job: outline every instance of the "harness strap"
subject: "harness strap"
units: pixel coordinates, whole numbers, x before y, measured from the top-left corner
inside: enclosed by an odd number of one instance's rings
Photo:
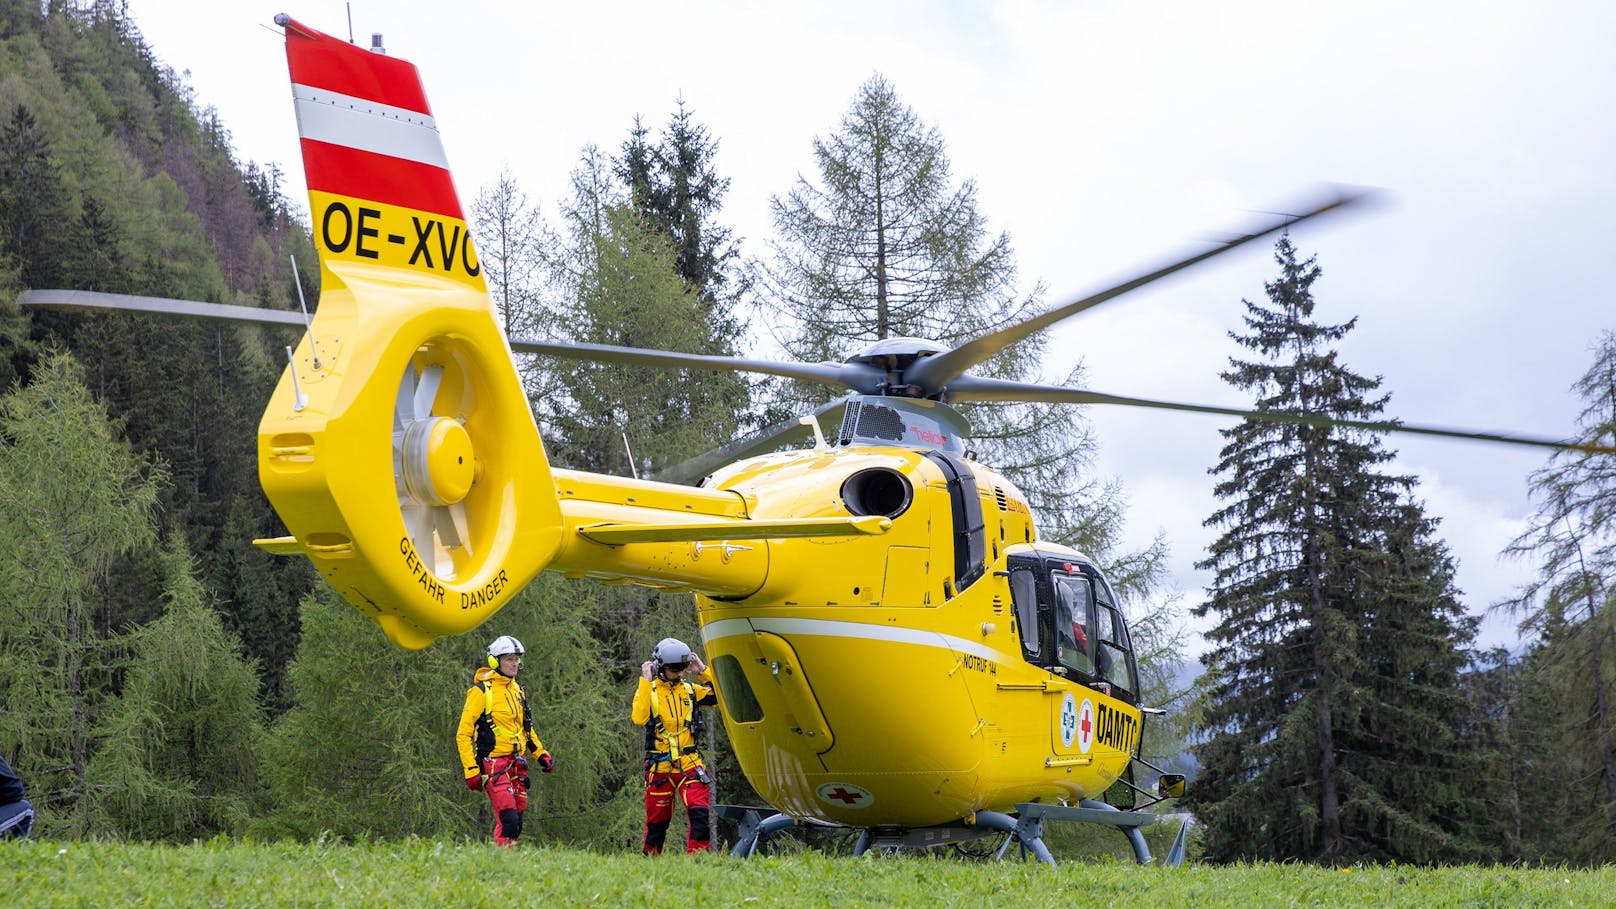
[[[671,729],[663,718],[656,680],[652,680],[650,691],[650,718],[647,723],[646,752],[657,760],[666,760],[677,767],[679,754],[695,754],[699,750],[694,746],[680,747],[677,743],[677,729]],[[678,682],[685,690],[692,715],[686,718],[684,727],[690,731],[693,739],[697,732],[694,721],[697,711],[693,686],[686,678]],[[655,728],[662,728],[667,747],[665,751],[655,749]],[[678,722],[677,708],[674,709],[674,720]]]
[[[522,725],[513,730],[497,725],[492,715],[493,697],[491,680],[477,683],[484,693],[484,705],[483,716],[488,722],[490,730],[495,734],[496,740],[502,735],[509,735],[521,746],[518,750],[525,751],[525,743],[521,741],[523,729],[531,731],[531,716],[527,706],[525,693],[513,678],[509,684],[516,691],[517,702],[522,718]]]

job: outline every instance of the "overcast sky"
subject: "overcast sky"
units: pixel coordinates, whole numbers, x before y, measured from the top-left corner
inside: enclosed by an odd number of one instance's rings
[[[1360,320],[1340,349],[1350,369],[1384,378],[1392,415],[1408,421],[1565,436],[1580,406],[1567,389],[1587,369],[1598,332],[1615,328],[1616,238],[1616,5],[1599,1],[1328,3],[845,2],[519,3],[354,0],[351,30],[362,45],[381,31],[388,52],[418,64],[465,203],[506,168],[552,214],[585,144],[615,152],[636,113],[659,128],[680,98],[720,142],[717,168],[733,180],[722,215],[756,256],[771,233],[767,201],[813,170],[810,141],[834,130],[860,84],[877,72],[947,141],[956,179],[974,179],[991,229],[1010,232],[1025,288],[1044,281],[1050,306],[1077,297],[1248,219],[1247,211],[1282,209],[1322,180],[1385,188],[1391,204],[1296,231],[1293,241],[1324,268],[1314,289],[1321,321]],[[1120,394],[1247,407],[1217,375],[1239,348],[1226,337],[1277,269],[1263,244],[1075,319],[1058,334],[1045,372],[1056,377],[1081,358],[1090,388]],[[283,9],[211,0],[129,0],[134,18],[161,61],[188,75],[200,103],[217,107],[242,159],[283,166],[291,196],[306,203],[277,11],[337,36],[349,34],[348,3],[310,0]],[[1215,506],[1211,476],[1226,419],[1089,408],[1101,442],[1100,470],[1125,484],[1133,539],[1168,534],[1174,583],[1193,604],[1208,579],[1192,567],[1213,535],[1200,524]],[[1539,450],[1392,437],[1396,471],[1413,474],[1459,565],[1459,583],[1474,611],[1507,595],[1532,569],[1498,557],[1529,513],[1525,476],[1545,461]],[[1513,622],[1494,619],[1483,641],[1514,646]]]

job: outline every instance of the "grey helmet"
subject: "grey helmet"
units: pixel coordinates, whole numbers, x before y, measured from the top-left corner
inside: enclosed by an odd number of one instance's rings
[[[682,668],[689,663],[691,656],[691,648],[679,639],[667,638],[659,642],[653,650],[652,656],[655,672],[660,674],[664,666],[677,666]]]

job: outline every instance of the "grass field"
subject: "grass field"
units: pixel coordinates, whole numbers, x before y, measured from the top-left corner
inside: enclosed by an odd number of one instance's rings
[[[511,852],[482,844],[412,841],[375,844],[260,844],[222,840],[185,846],[37,841],[0,843],[0,904],[11,909],[46,907],[350,906],[371,909],[399,906],[482,907],[653,906],[671,909],[741,906],[843,907],[872,906],[968,907],[1001,906],[1133,907],[1382,906],[1435,907],[1616,906],[1616,867],[1593,870],[1371,867],[1331,870],[1299,865],[1140,867],[1118,862],[1068,862],[1057,868],[1022,862],[978,863],[938,856],[837,857],[814,853],[735,860],[720,855],[646,857],[527,846]]]

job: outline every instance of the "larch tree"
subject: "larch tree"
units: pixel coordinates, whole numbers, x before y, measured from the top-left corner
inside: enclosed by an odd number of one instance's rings
[[[1536,508],[1526,530],[1512,542],[1506,553],[1538,562],[1538,574],[1507,605],[1521,616],[1523,630],[1534,633],[1538,641],[1529,665],[1537,688],[1552,692],[1556,710],[1537,719],[1554,718],[1540,733],[1552,743],[1536,784],[1570,784],[1578,794],[1569,804],[1544,805],[1563,826],[1565,847],[1557,857],[1580,861],[1609,861],[1616,856],[1616,672],[1616,460],[1607,451],[1616,441],[1616,334],[1605,332],[1596,343],[1594,362],[1573,388],[1584,402],[1573,440],[1589,447],[1559,450],[1529,479]],[[1540,787],[1529,787],[1537,799],[1545,794]]]
[[[1425,863],[1470,857],[1476,850],[1463,783],[1466,760],[1454,737],[1468,714],[1458,678],[1473,632],[1453,589],[1451,560],[1413,494],[1414,479],[1383,472],[1391,457],[1374,432],[1249,419],[1229,430],[1215,470],[1220,507],[1205,523],[1223,530],[1200,565],[1215,575],[1197,615],[1212,617],[1197,756],[1203,767],[1188,801],[1204,824],[1207,855],[1216,860],[1258,859],[1345,862],[1363,859]],[[1244,301],[1246,332],[1230,336],[1257,357],[1232,361],[1224,381],[1255,393],[1257,411],[1354,420],[1376,420],[1387,404],[1378,380],[1356,374],[1339,362],[1333,346],[1355,326],[1315,322],[1312,286],[1321,273],[1313,258],[1300,262],[1287,235],[1275,244],[1280,276],[1267,284],[1265,302]]]
[[[112,677],[106,670],[113,641],[108,618],[108,576],[119,557],[156,544],[153,517],[162,474],[118,439],[104,408],[90,397],[79,365],[67,354],[55,354],[35,371],[34,382],[0,399],[0,517],[8,531],[0,539],[0,705],[0,748],[28,775],[42,813],[42,829],[75,835],[88,833],[91,801],[87,772],[99,712],[107,698]]]
[[[296,655],[286,673],[295,705],[273,722],[262,748],[262,769],[274,810],[256,820],[258,833],[312,838],[324,832],[346,837],[462,836],[476,833],[477,800],[467,799],[453,741],[472,666],[479,661],[476,641],[469,637],[447,639],[421,651],[405,651],[387,642],[376,627],[327,588],[304,597],[299,610],[302,626]]]
[[[507,335],[536,334],[542,327],[542,252],[553,240],[538,208],[533,205],[508,169],[502,169],[495,182],[481,191],[472,205],[472,215],[477,237],[477,257],[483,271],[499,322]]]
[[[1042,286],[1022,297],[1009,234],[991,232],[978,206],[975,182],[953,180],[943,136],[902,102],[892,84],[878,74],[860,86],[835,132],[812,142],[818,180],[801,177],[787,194],[770,201],[776,235],[761,285],[777,341],[797,360],[839,361],[882,339],[911,336],[954,345],[1038,313]],[[1076,547],[1099,559],[1114,584],[1135,604],[1146,601],[1158,582],[1166,550],[1163,540],[1134,553],[1120,548],[1125,506],[1120,485],[1091,475],[1096,441],[1079,408],[1068,405],[980,404],[960,408],[972,421],[981,460],[1003,471],[1028,495],[1043,538]],[[974,368],[979,374],[1020,381],[1038,381],[1048,342],[1040,333]],[[787,393],[783,408],[799,409],[828,401],[831,395],[819,387]],[[1151,622],[1171,646],[1177,622]],[[1082,365],[1074,363],[1058,377],[1069,384],[1078,383]],[[1161,656],[1170,663],[1176,647],[1166,646]]]
[[[127,661],[122,688],[98,725],[96,750],[88,774],[94,793],[94,830],[138,839],[183,842],[246,831],[248,820],[261,809],[259,759],[265,719],[260,703],[258,667],[243,656],[240,640],[228,632],[211,604],[181,537],[174,536],[160,556],[165,582],[163,616],[132,631],[122,643]]]

